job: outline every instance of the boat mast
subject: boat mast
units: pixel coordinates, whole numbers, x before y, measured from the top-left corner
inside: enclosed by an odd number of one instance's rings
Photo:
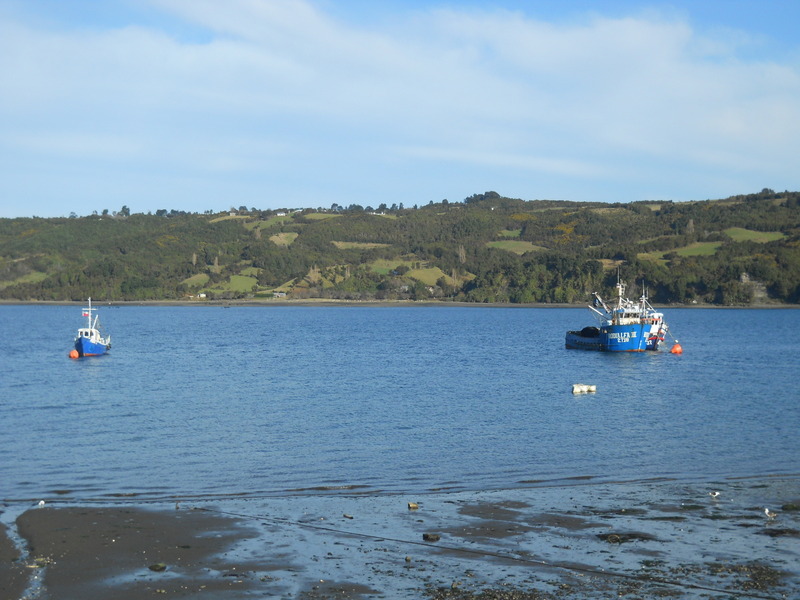
[[[616,308],[621,309],[624,301],[625,285],[621,279],[620,269],[618,268],[617,272],[617,276],[618,280],[616,286],[618,295]]]
[[[88,301],[88,308],[86,309],[87,313],[87,326],[90,330],[96,328],[97,317],[96,316],[93,324],[92,317],[92,312],[93,310],[91,304],[91,299],[89,296]]]

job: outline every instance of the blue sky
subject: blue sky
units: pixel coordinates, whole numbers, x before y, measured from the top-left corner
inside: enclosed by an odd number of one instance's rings
[[[800,44],[796,32],[800,3],[793,0],[569,1],[235,0],[0,0],[0,217],[85,215],[128,206],[132,212],[226,210],[231,207],[280,208],[394,204],[419,205],[444,199],[455,201],[490,190],[514,198],[614,202],[645,200],[697,200],[772,189],[800,191]]]

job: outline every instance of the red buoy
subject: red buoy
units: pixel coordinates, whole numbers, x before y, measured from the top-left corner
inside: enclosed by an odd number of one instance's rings
[[[73,359],[77,359],[79,356],[79,354],[77,350],[76,349],[72,349],[69,354],[69,357]]]
[[[670,351],[673,354],[682,354],[682,348],[680,344],[676,342],[672,347]]]

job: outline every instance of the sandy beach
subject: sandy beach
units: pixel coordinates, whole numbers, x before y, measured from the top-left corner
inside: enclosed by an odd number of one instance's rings
[[[7,501],[2,518],[9,528],[0,535],[0,591],[5,599],[149,598],[383,598],[480,599],[609,598],[797,598],[800,587],[800,478],[774,477],[693,484],[664,481],[598,484],[578,479],[557,485],[482,492],[434,492],[414,496],[345,494],[329,491],[279,497],[101,501],[73,503],[66,498],[47,499],[45,506],[22,507]],[[772,519],[764,514],[766,505],[778,515]]]

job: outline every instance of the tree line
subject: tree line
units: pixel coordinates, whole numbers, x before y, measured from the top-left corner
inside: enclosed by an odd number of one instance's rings
[[[379,204],[379,210],[367,210],[359,206],[274,211],[242,207],[220,214],[160,210],[155,214],[134,213],[130,209],[81,217],[0,219],[0,298],[7,300],[159,300],[181,299],[201,294],[218,298],[268,297],[276,291],[298,298],[449,300],[486,303],[571,303],[587,301],[593,291],[609,294],[618,276],[635,286],[646,286],[653,302],[746,305],[757,303],[797,304],[800,300],[800,193],[765,189],[758,193],[694,202],[587,203],[506,198],[495,192],[478,193],[460,202],[443,201],[412,208]]]

